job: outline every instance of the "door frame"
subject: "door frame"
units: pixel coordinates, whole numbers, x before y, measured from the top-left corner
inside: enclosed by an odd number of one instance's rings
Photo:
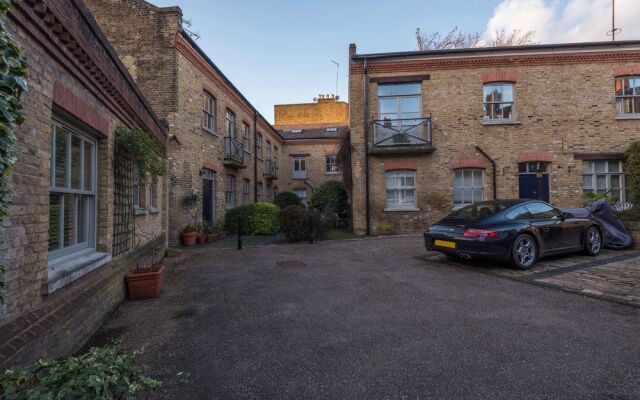
[[[551,204],[551,179],[550,172],[551,162],[545,161],[529,161],[525,162],[518,162],[518,186],[519,198],[520,196],[521,183],[520,176],[532,175],[536,176],[536,182],[542,178],[537,178],[537,171],[530,171],[530,165],[532,164],[545,165],[544,171],[540,174],[547,177],[548,193],[548,200],[542,199],[529,199],[532,200],[539,200],[547,202]],[[520,167],[522,164],[526,164],[526,171],[524,172],[520,171]]]
[[[216,175],[215,171],[207,170],[206,169],[202,171],[201,175],[203,182],[203,209],[202,207],[203,218],[204,220],[204,181],[207,180],[211,181],[211,206],[212,222],[216,222]]]

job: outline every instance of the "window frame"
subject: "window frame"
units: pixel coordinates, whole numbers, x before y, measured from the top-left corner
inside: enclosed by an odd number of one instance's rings
[[[256,155],[258,159],[262,160],[263,158],[263,145],[262,147],[263,141],[263,137],[261,133],[256,133]]]
[[[245,178],[244,180],[243,178],[242,198],[242,203],[243,205],[250,204],[250,180]]]
[[[337,161],[337,156],[335,155],[325,155],[325,174],[330,175],[336,175],[340,173],[339,167]],[[334,160],[331,164],[330,160],[332,159]],[[335,168],[331,168],[332,165]]]
[[[210,133],[215,134],[217,127],[217,101],[216,97],[210,94],[207,90],[203,91],[204,95],[203,112],[203,122],[202,129]],[[206,126],[210,124],[213,126]]]
[[[236,140],[237,134],[237,120],[236,115],[230,108],[225,108],[225,128],[224,137],[230,137]]]
[[[96,249],[97,224],[97,203],[98,143],[96,139],[54,118],[51,125],[51,141],[50,180],[49,192],[50,200],[52,194],[59,196],[58,229],[57,235],[59,243],[58,248],[53,251],[48,244],[48,260],[50,264],[63,257],[87,249]],[[65,186],[58,186],[57,180],[56,145],[58,129],[63,129],[67,135],[65,147]],[[65,211],[65,196],[73,196],[75,203],[73,214],[73,228],[74,244],[64,247],[65,237],[64,223]],[[74,189],[72,181],[72,141],[74,136],[80,139],[79,183],[82,189]],[[85,190],[86,179],[84,167],[86,154],[85,141],[91,145],[91,176],[89,182],[91,186],[91,190]],[[81,229],[86,233],[86,239],[78,243],[78,233]],[[78,211],[79,207],[82,214],[81,220],[82,226],[78,226]],[[51,215],[51,209],[49,209],[49,218]],[[48,233],[51,226],[49,221]]]
[[[640,75],[631,75],[625,76],[616,77],[614,81],[614,94],[616,105],[616,113],[618,117],[640,118]],[[632,88],[633,94],[624,94],[624,81],[632,80],[635,82]],[[624,112],[624,103],[625,99],[630,99],[631,103],[631,112]],[[617,86],[619,81],[621,81],[621,94],[618,94]]]
[[[261,182],[257,182],[256,193],[257,202],[261,202],[262,201],[263,191],[263,183]]]
[[[298,188],[293,190],[300,200],[302,205],[307,206],[308,204],[308,199],[306,187],[305,189],[299,188]],[[303,197],[299,194],[304,193]]]
[[[301,156],[297,156],[292,158],[293,178],[295,180],[302,180],[307,179],[308,175],[307,174],[307,168],[306,157]],[[299,167],[296,170],[296,164]],[[299,172],[298,174],[295,172]]]
[[[413,211],[417,210],[417,186],[416,182],[417,176],[417,171],[413,170],[391,170],[385,172],[385,211]],[[401,197],[407,197],[405,192],[409,191],[413,191],[413,202],[403,202],[389,203],[389,193],[392,191],[401,193],[405,193]],[[403,185],[389,187],[389,176],[395,177],[394,181],[397,182],[397,178],[404,178],[405,182],[405,185]],[[413,179],[413,186],[406,185],[406,179],[409,177]]]
[[[468,206],[486,199],[485,186],[485,170],[481,168],[460,168],[454,170],[453,183],[453,209],[456,210]],[[471,186],[465,186],[465,173],[471,173]],[[471,202],[465,202],[465,190],[471,190]],[[462,203],[456,203],[456,190],[461,190],[461,195]],[[480,173],[480,186],[475,186],[475,174]],[[475,197],[475,192],[477,189],[481,189],[481,198],[476,200]],[[460,180],[461,186],[456,186],[456,175],[460,173]]]
[[[235,182],[235,176],[227,174],[225,177],[225,209],[227,210],[231,209],[235,207],[235,189],[236,191]]]
[[[587,160],[583,161],[583,167],[582,171],[583,181],[583,196],[586,200],[588,192],[599,193],[603,193],[608,196],[611,196],[611,192],[613,189],[611,185],[611,176],[618,176],[620,181],[620,187],[616,189],[620,192],[620,198],[616,201],[621,202],[626,202],[629,195],[629,189],[626,181],[627,179],[627,174],[624,168],[624,160],[618,160],[604,159],[602,160]],[[605,176],[605,192],[600,192],[597,186],[597,182],[598,176]],[[596,172],[596,163],[603,162],[605,163],[605,172]],[[618,163],[618,171],[610,171],[610,163]],[[585,186],[585,179],[590,176],[591,184],[589,187]],[[586,166],[590,164],[590,169],[587,173]]]
[[[395,118],[388,118],[391,120],[410,120],[421,119],[423,115],[422,109],[423,105],[422,98],[423,86],[421,81],[417,81],[413,82],[403,82],[378,84],[377,90],[378,104],[378,119],[383,120],[386,114],[393,114],[391,113],[382,113],[381,107],[383,100],[388,100],[395,99],[397,102],[396,107],[396,111],[394,114]],[[406,87],[412,85],[419,85],[419,91],[415,93],[411,92],[412,93],[394,94],[393,93],[387,94],[381,94],[381,89],[388,87],[390,88],[404,86]],[[403,109],[404,100],[411,98],[418,98],[418,111],[410,114],[418,114],[417,116],[407,117],[405,118],[403,115],[411,112],[404,112]],[[390,92],[394,92],[392,88]]]
[[[517,120],[516,109],[516,82],[497,81],[499,82],[488,82],[483,84],[482,94],[483,114],[483,123],[505,123],[514,122]],[[485,88],[490,87],[496,87],[498,86],[502,87],[511,86],[511,94],[512,96],[511,101],[487,101],[485,94]],[[502,105],[511,104],[511,118],[496,118],[492,116],[487,116],[487,105],[495,105],[497,104]],[[492,115],[495,114],[495,107],[493,107]],[[501,96],[505,96],[503,92]]]
[[[250,125],[247,123],[243,121],[242,124],[242,138],[243,150],[249,153],[251,152],[250,133]]]

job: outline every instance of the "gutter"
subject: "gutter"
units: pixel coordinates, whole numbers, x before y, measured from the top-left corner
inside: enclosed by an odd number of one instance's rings
[[[479,147],[480,146],[475,145],[475,149],[479,152],[492,164],[493,176],[493,199],[497,201],[497,169],[495,160],[494,160],[483,150]]]
[[[253,178],[254,184],[254,203],[258,203],[257,184],[258,186],[257,173],[258,175],[257,168],[258,161],[257,150],[257,125],[258,113],[256,109],[252,107],[253,111],[254,141],[253,157],[254,159],[254,180]]]
[[[363,76],[364,82],[364,126],[365,146],[364,150],[365,162],[365,209],[366,231],[367,236],[371,235],[370,212],[370,200],[369,198],[370,194],[369,171],[369,156],[368,152],[369,136],[369,110],[368,87],[368,75],[367,60],[365,57],[364,62],[364,72]]]

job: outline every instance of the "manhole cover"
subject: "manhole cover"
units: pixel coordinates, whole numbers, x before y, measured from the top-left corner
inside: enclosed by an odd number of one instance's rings
[[[280,261],[276,264],[282,268],[291,268],[302,267],[306,265],[306,264],[301,261],[297,260],[286,260],[284,261]]]

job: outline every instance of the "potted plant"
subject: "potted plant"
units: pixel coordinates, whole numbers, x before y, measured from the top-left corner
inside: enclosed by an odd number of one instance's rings
[[[211,223],[210,223],[205,226],[206,240],[207,243],[212,243],[217,241],[220,237],[220,230],[219,226]]]
[[[181,234],[181,238],[184,245],[187,246],[192,246],[196,243],[197,237],[197,231],[196,227],[192,224],[187,224],[184,228]]]
[[[129,300],[133,300],[154,298],[159,296],[164,276],[165,265],[160,262],[155,262],[156,254],[162,254],[162,248],[159,246],[153,249],[151,256],[152,259],[151,266],[146,268],[140,268],[140,261],[136,265],[136,269],[130,271],[126,274],[125,279]]]
[[[378,234],[382,236],[386,235],[390,235],[393,228],[394,227],[390,224],[386,223],[383,223],[378,225]]]
[[[197,244],[204,244],[206,241],[206,233],[205,228],[206,224],[204,223],[198,223],[196,226],[197,234],[196,236]]]

